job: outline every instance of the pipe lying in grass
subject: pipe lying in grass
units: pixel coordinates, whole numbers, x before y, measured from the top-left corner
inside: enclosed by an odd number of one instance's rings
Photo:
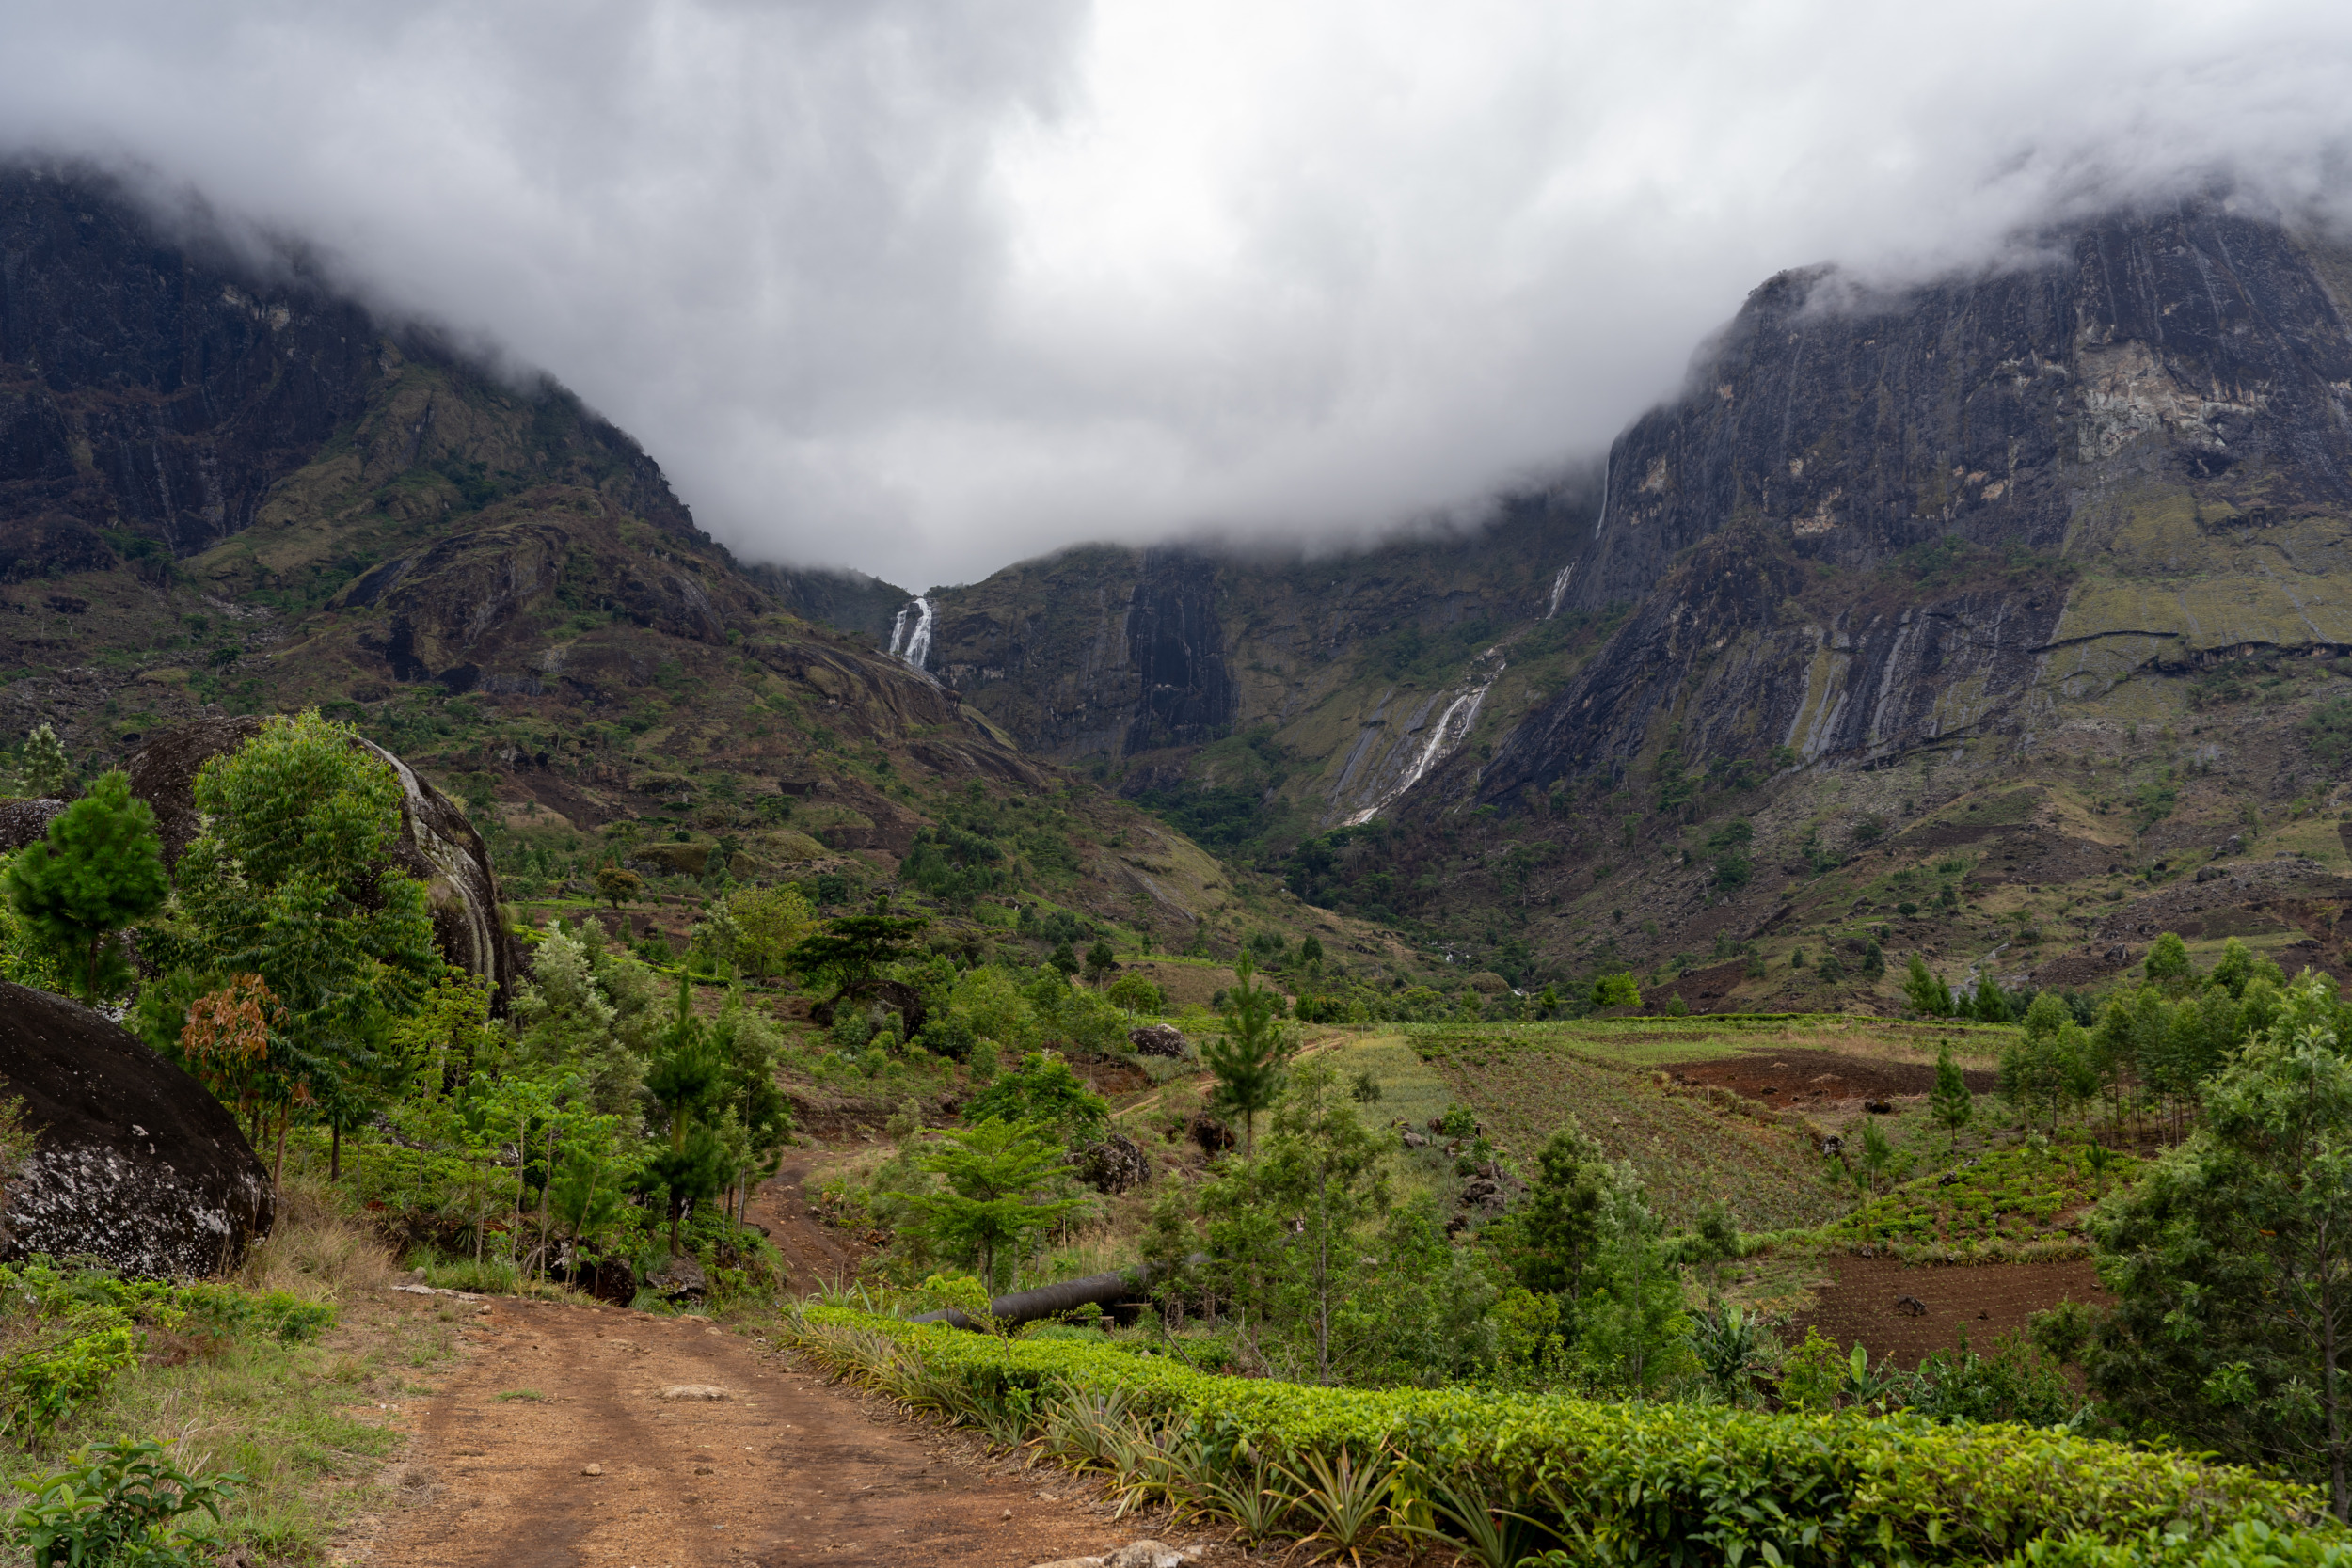
[[[993,1298],[987,1312],[1000,1326],[1011,1326],[1057,1316],[1089,1304],[1106,1307],[1149,1289],[1156,1271],[1148,1263],[1121,1271],[1114,1271]],[[945,1308],[907,1320],[915,1323],[944,1323],[959,1328],[978,1330],[984,1326],[958,1308]],[[1185,1259],[1177,1272],[1185,1272],[1209,1261],[1209,1255],[1201,1251]]]

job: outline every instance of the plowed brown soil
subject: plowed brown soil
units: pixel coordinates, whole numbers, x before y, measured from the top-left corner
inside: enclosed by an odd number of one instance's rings
[[[1719,1086],[1783,1108],[1866,1098],[1882,1099],[1928,1094],[1933,1087],[1936,1069],[1931,1064],[1870,1058],[1822,1050],[1785,1048],[1769,1053],[1661,1065],[1660,1069],[1685,1081]],[[1963,1074],[1972,1092],[1990,1093],[1998,1089],[1998,1073],[1981,1069],[1964,1069]]]
[[[1828,1262],[1836,1280],[1817,1291],[1815,1307],[1790,1325],[1789,1344],[1801,1343],[1808,1328],[1816,1328],[1842,1348],[1861,1342],[1874,1362],[1890,1354],[1899,1367],[1914,1369],[1933,1351],[1956,1348],[1963,1335],[1974,1351],[1989,1354],[1997,1336],[2023,1331],[2030,1315],[2067,1301],[2103,1307],[2111,1303],[2090,1260],[1976,1265],[1912,1266],[1892,1259],[1844,1258]],[[1908,1314],[1896,1304],[1907,1295],[1926,1307],[1923,1315]]]

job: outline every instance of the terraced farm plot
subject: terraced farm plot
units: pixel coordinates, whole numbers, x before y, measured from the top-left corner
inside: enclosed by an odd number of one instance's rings
[[[2083,1212],[2106,1190],[2133,1180],[2144,1163],[2128,1155],[2114,1155],[2103,1177],[2092,1168],[2089,1148],[2062,1145],[2040,1149],[2022,1145],[1993,1150],[1971,1165],[1911,1182],[1871,1201],[1829,1228],[1825,1234],[1838,1241],[1897,1244],[1913,1256],[1925,1249],[1964,1258],[1994,1243],[2010,1247],[2063,1243],[2080,1240]]]
[[[1402,1035],[1381,1035],[1339,1044],[1331,1057],[1344,1081],[1367,1071],[1381,1089],[1381,1099],[1362,1107],[1366,1123],[1388,1126],[1399,1120],[1415,1129],[1424,1128],[1431,1118],[1440,1117],[1456,1098],[1450,1084],[1416,1052],[1411,1042]]]
[[[1558,1034],[1414,1030],[1411,1043],[1458,1099],[1470,1106],[1500,1147],[1526,1165],[1558,1127],[1575,1126],[1596,1140],[1613,1159],[1630,1160],[1647,1187],[1652,1206],[1672,1225],[1689,1224],[1713,1200],[1722,1199],[1745,1230],[1819,1227],[1843,1214],[1846,1204],[1821,1179],[1821,1159],[1804,1134],[1782,1123],[1712,1109],[1698,1100],[1663,1093],[1650,1069],[1597,1058],[1571,1048]],[[1658,1047],[1687,1060],[1694,1054],[1693,1036],[1679,1036]]]

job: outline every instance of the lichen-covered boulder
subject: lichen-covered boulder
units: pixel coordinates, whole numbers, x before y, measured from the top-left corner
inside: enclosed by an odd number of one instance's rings
[[[0,854],[11,853],[43,840],[51,821],[64,810],[65,802],[50,799],[15,799],[0,801]]]
[[[1136,1027],[1129,1032],[1130,1044],[1140,1054],[1180,1059],[1185,1054],[1186,1041],[1181,1031],[1169,1024],[1157,1023]]]
[[[393,853],[401,868],[425,884],[437,944],[449,962],[493,982],[501,1007],[521,970],[520,953],[499,913],[499,894],[486,846],[460,808],[391,752],[363,741],[396,770],[404,789],[403,830]],[[206,761],[240,747],[260,730],[263,720],[253,717],[199,720],[162,734],[132,757],[128,768],[133,793],[149,803],[155,813],[167,864],[174,865],[201,827],[194,801],[195,779]]]
[[[22,1100],[34,1138],[32,1156],[9,1182],[0,1216],[0,1261],[34,1255],[91,1256],[128,1274],[151,1276],[213,1274],[237,1265],[250,1242],[267,1234],[275,1217],[270,1177],[228,1112],[203,1085],[101,1014],[60,997],[0,980],[0,1096]]]

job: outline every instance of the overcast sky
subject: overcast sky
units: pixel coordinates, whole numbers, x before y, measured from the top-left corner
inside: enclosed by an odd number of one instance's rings
[[[0,0],[0,144],[119,159],[317,245],[376,304],[446,322],[555,375],[646,443],[706,528],[750,558],[855,565],[914,587],[966,579],[1063,543],[1216,530],[1236,538],[1351,541],[1597,455],[1626,420],[1676,387],[1694,347],[1768,274],[1825,258],[1894,277],[1985,261],[2019,221],[2230,166],[2288,202],[2325,189],[2352,133],[2352,5],[1973,0],[1966,4],[1541,4],[1521,0],[939,1],[385,3]]]

